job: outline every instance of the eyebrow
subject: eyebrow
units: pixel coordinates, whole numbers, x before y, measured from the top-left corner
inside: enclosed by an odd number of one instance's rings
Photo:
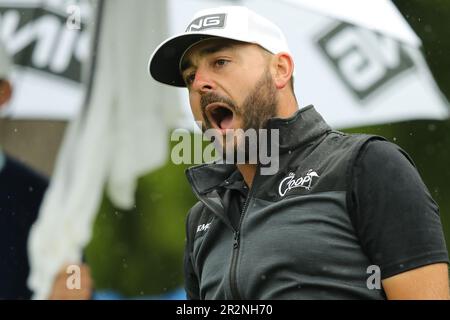
[[[220,44],[214,44],[206,47],[200,50],[199,55],[200,56],[204,56],[208,54],[212,54],[220,51],[225,49],[232,48],[233,45],[228,43],[224,43]],[[186,69],[192,67],[192,63],[190,59],[189,59],[182,61],[180,65],[180,71],[181,75]]]

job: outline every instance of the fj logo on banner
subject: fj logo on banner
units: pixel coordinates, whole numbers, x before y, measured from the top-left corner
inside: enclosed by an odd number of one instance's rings
[[[283,196],[287,195],[285,194],[292,189],[297,188],[303,188],[307,190],[310,190],[313,182],[313,178],[318,178],[319,176],[316,172],[311,169],[307,172],[306,176],[297,178],[295,177],[295,173],[291,172],[287,177],[282,180],[279,186],[279,195],[283,197]]]
[[[212,29],[225,28],[226,14],[213,14],[211,15],[207,15],[199,17],[192,21],[189,25],[186,30],[186,32],[192,32],[199,31],[207,29]]]

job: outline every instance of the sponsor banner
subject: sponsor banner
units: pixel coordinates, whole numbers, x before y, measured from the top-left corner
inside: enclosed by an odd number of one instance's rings
[[[12,78],[14,93],[13,99],[2,115],[13,118],[69,120],[74,117],[80,109],[83,98],[83,92],[81,66],[89,54],[89,28],[85,28],[90,23],[92,12],[87,0],[77,2],[60,0],[47,1],[17,0],[12,1],[0,0],[0,39],[3,43],[6,50],[12,58],[14,64]]]

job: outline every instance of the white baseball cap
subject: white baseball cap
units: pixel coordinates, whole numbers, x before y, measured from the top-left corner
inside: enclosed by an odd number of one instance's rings
[[[178,87],[184,87],[186,86],[180,72],[180,62],[186,52],[194,45],[203,40],[214,37],[226,38],[244,42],[257,44],[274,54],[281,52],[285,52],[290,53],[285,37],[280,29],[272,22],[245,7],[239,6],[226,6],[203,10],[196,13],[187,27],[185,32],[169,38],[158,46],[150,57],[148,68],[151,76],[159,82]]]

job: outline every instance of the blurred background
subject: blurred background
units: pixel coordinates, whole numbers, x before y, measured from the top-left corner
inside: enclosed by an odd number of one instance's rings
[[[157,122],[163,121],[167,126],[160,128],[153,127],[158,143],[155,148],[151,137],[141,137],[148,149],[161,155],[156,161],[131,173],[138,180],[128,190],[133,190],[133,200],[120,198],[121,190],[114,182],[113,165],[99,178],[99,201],[92,200],[91,210],[96,211],[86,223],[92,230],[77,245],[83,245],[82,258],[91,267],[92,277],[100,298],[182,298],[183,294],[179,291],[183,284],[183,257],[186,213],[196,200],[183,173],[190,164],[174,164],[170,159],[170,151],[177,142],[170,140],[170,134],[179,127],[188,128],[191,121],[183,93],[177,93],[179,98],[171,100],[171,105],[164,105],[163,115]],[[97,38],[109,28],[98,31],[99,8],[108,11],[108,3],[90,2],[94,9],[89,23],[81,22],[82,30],[89,30],[91,47],[87,39],[77,52],[81,61],[71,63],[70,72],[75,73],[76,83],[69,95],[79,90],[84,98],[73,98],[71,103],[80,105],[80,111],[70,105],[65,111],[49,117],[38,114],[28,108],[21,109],[12,101],[0,119],[0,145],[5,152],[41,174],[48,176],[51,182],[55,175],[67,182],[70,178],[61,178],[66,169],[78,175],[76,163],[68,165],[64,163],[76,150],[74,140],[86,138],[73,132],[82,132],[83,120],[93,117],[92,105],[100,103],[96,95],[108,93],[107,89],[102,89],[92,70],[100,71],[108,68],[101,58],[112,53],[100,53],[102,42]],[[450,243],[450,176],[450,124],[447,110],[429,115],[404,111],[385,120],[369,112],[363,98],[360,103],[363,107],[359,117],[346,122],[337,118],[348,111],[338,101],[334,101],[334,110],[327,114],[324,86],[316,88],[316,100],[313,94],[305,98],[304,92],[309,90],[302,84],[312,79],[302,79],[302,57],[300,53],[296,79],[301,92],[296,94],[300,105],[315,104],[319,111],[323,105],[324,117],[336,128],[346,132],[378,134],[399,145],[411,155],[430,192],[440,207],[442,220],[448,247]],[[392,2],[421,42],[419,50],[426,62],[433,78],[430,87],[437,85],[433,92],[438,98],[421,100],[420,109],[433,108],[437,100],[447,109],[450,92],[450,0],[394,0]],[[153,23],[163,25],[160,30],[151,28],[150,32],[154,37],[143,54],[147,59],[153,47],[169,34],[184,31],[182,27],[177,28],[167,20],[174,7],[190,6],[186,1],[153,1],[146,7]],[[0,34],[6,43],[6,13],[18,4],[13,1],[0,1]],[[13,63],[21,72],[35,45],[12,55]],[[99,169],[115,159],[115,151],[127,149],[113,147],[123,139],[117,135],[110,144],[108,156],[99,165]],[[128,104],[119,97],[113,101],[101,101],[104,105],[117,104],[116,117],[112,119],[120,127],[121,115],[120,103]],[[173,94],[170,88],[162,90],[149,79],[148,83],[161,95],[156,106]],[[209,7],[222,3],[245,4],[244,1],[199,1],[198,7]],[[24,81],[25,73],[13,73],[13,84]],[[124,52],[135,52],[141,48],[120,46]],[[413,104],[406,93],[398,98],[406,101],[406,107]],[[22,17],[36,15],[36,11],[23,10]],[[61,99],[51,93],[45,97],[46,101]],[[59,155],[64,139],[67,145],[65,155]],[[51,211],[52,200],[48,200],[44,210]],[[118,88],[131,91],[135,89],[117,84]],[[281,7],[276,14],[281,18],[285,15]],[[253,10],[258,11],[258,5],[250,1]],[[94,148],[90,150],[94,158],[99,157]],[[159,16],[160,10],[169,12],[167,16]],[[154,100],[150,97],[144,107],[148,107]],[[321,39],[328,39],[325,31],[320,34]],[[83,74],[83,60],[89,66]],[[5,45],[11,54],[14,46]],[[187,25],[188,19],[180,22],[180,26]],[[385,27],[381,20],[379,32]],[[57,165],[64,167],[57,173]],[[20,95],[22,90],[16,90],[15,94]],[[124,37],[133,38],[128,32]],[[191,130],[190,135],[199,134]],[[146,67],[143,60],[142,71]]]

